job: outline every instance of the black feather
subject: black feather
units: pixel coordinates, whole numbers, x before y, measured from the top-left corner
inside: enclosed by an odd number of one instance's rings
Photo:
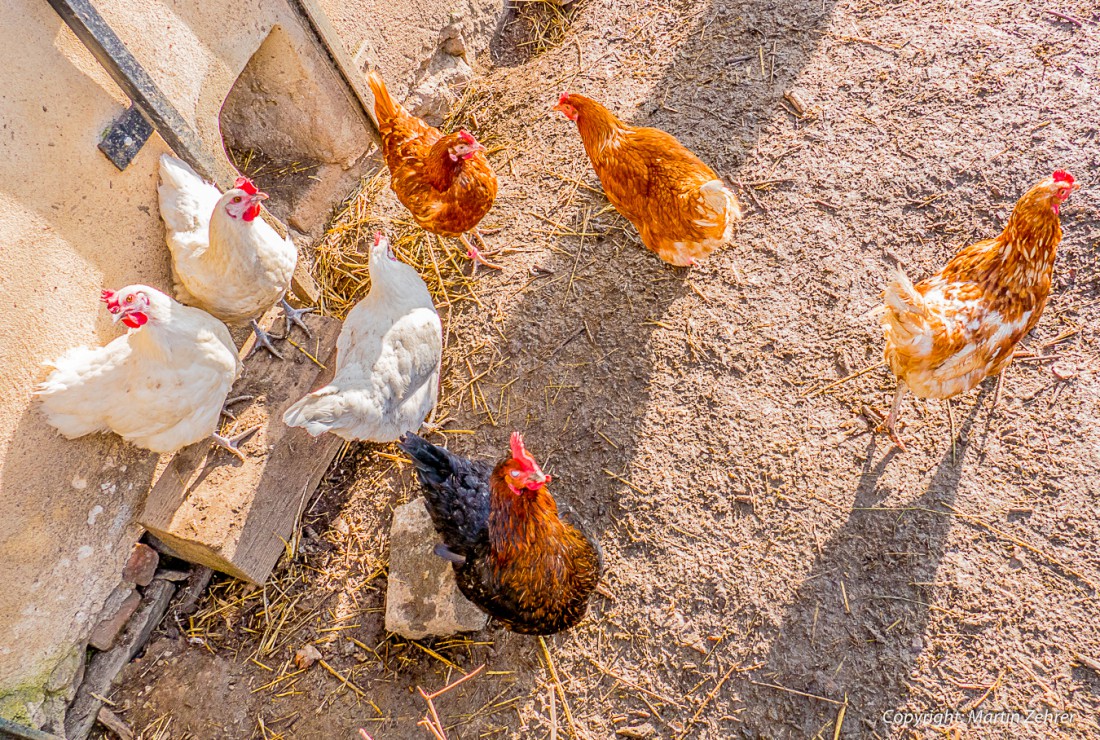
[[[413,461],[433,523],[448,549],[457,555],[470,556],[477,545],[487,543],[490,506],[490,488],[489,481],[492,468],[488,463],[466,459],[428,442],[410,431],[398,443]]]

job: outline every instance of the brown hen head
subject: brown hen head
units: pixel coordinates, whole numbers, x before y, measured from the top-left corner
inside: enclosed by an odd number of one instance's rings
[[[445,190],[455,178],[465,162],[486,151],[486,147],[478,142],[472,134],[463,129],[442,137],[432,146],[427,158],[425,171],[428,178],[438,189]]]
[[[1068,199],[1072,192],[1080,187],[1071,174],[1063,170],[1058,170],[1048,177],[1035,184],[1028,191],[1017,203],[1014,209],[1013,218],[1018,216],[1036,219],[1049,219],[1051,214],[1058,216],[1062,204]]]
[[[556,502],[545,487],[550,480],[524,446],[522,436],[517,432],[511,436],[510,456],[498,464],[491,475],[490,534],[494,552],[499,562],[506,562],[514,559],[524,552],[545,547],[548,538],[553,539],[562,536],[563,526],[559,519]]]
[[[999,240],[1002,245],[1039,243],[1043,252],[1055,250],[1062,235],[1059,217],[1060,207],[1079,186],[1071,174],[1061,169],[1033,186],[1019,199]]]
[[[554,109],[562,113],[568,119],[577,123],[582,139],[588,144],[601,140],[610,135],[628,128],[625,124],[601,104],[585,96],[579,94],[563,93]]]
[[[551,481],[551,476],[545,474],[535,460],[525,448],[522,436],[519,432],[514,432],[511,437],[510,444],[511,455],[494,471],[494,475],[498,475],[514,495],[531,497]]]

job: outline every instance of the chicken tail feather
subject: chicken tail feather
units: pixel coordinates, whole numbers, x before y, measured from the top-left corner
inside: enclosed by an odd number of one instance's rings
[[[407,432],[397,444],[413,460],[424,496],[425,504],[435,527],[449,552],[464,557],[484,533],[489,514],[489,469],[487,465],[466,459],[428,442],[412,432]]]
[[[716,179],[707,182],[700,187],[699,191],[708,207],[716,213],[724,216],[726,223],[730,224],[741,220],[742,214],[740,207],[735,195],[730,191],[722,180]]]
[[[907,315],[914,315],[924,318],[928,318],[928,310],[924,299],[916,290],[913,284],[901,268],[895,271],[893,280],[887,286],[885,292],[885,301],[890,313],[895,314],[899,319]]]
[[[392,98],[384,81],[377,71],[373,70],[368,75],[368,83],[375,100],[375,106],[374,111],[377,123],[382,124],[397,117],[399,113],[399,107]]]
[[[453,467],[450,453],[446,450],[428,442],[414,433],[408,431],[397,444],[412,460],[418,472],[420,480],[424,486],[437,487],[443,484],[453,473]]]
[[[329,386],[307,395],[288,408],[283,416],[283,421],[287,426],[304,428],[311,436],[316,437],[331,430],[343,410],[338,408],[340,400],[333,387]]]

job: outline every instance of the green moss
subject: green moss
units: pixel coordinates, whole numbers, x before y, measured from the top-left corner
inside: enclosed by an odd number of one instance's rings
[[[0,716],[11,721],[28,726],[33,726],[33,719],[31,715],[31,709],[40,705],[45,701],[46,693],[42,684],[36,685],[30,685],[12,688],[8,693],[0,695]],[[42,679],[43,684],[48,676],[48,672]]]
[[[68,702],[72,679],[79,667],[77,663],[85,658],[84,651],[81,646],[73,646],[50,665],[41,667],[36,675],[15,686],[0,686],[0,716],[8,720],[31,727],[36,727],[42,720],[58,720]]]

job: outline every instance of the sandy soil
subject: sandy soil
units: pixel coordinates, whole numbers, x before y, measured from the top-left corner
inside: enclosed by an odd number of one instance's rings
[[[496,630],[418,645],[384,635],[382,622],[389,511],[415,493],[390,448],[352,447],[336,467],[308,514],[298,554],[262,592],[220,581],[194,619],[170,621],[113,697],[119,711],[149,738],[351,738],[364,726],[375,739],[430,737],[417,723],[427,710],[415,687],[433,690],[485,663],[487,671],[435,701],[450,737],[856,738],[1083,738],[1100,736],[1100,477],[1100,379],[1097,189],[1100,16],[1088,1],[1067,0],[1056,8],[1081,26],[1017,1],[585,1],[557,46],[532,58],[512,31],[483,63],[470,125],[494,146],[502,193],[488,218],[505,270],[476,276],[477,296],[442,312],[448,329],[444,409],[453,450],[495,459],[518,428],[554,478],[554,490],[588,517],[604,546],[610,573],[582,628],[546,641],[559,679],[550,675],[537,640]],[[894,379],[882,368],[830,385],[881,360],[881,333],[865,318],[895,263],[918,279],[935,270],[962,245],[997,232],[1020,193],[1057,167],[1072,170],[1085,184],[1062,212],[1065,230],[1050,307],[1024,349],[1053,357],[1011,366],[999,409],[991,414],[992,380],[954,403],[954,441],[945,404],[909,401],[904,410],[907,455],[872,433],[861,408],[887,406]],[[741,189],[748,216],[734,245],[690,271],[661,264],[606,204],[572,125],[548,112],[565,87],[605,100],[628,120],[670,130]],[[1072,722],[904,727],[884,722],[884,712],[973,709],[1071,712]],[[315,642],[328,664],[295,674],[293,652]],[[806,112],[798,118],[783,94],[792,89]],[[387,190],[380,211],[399,215]]]

